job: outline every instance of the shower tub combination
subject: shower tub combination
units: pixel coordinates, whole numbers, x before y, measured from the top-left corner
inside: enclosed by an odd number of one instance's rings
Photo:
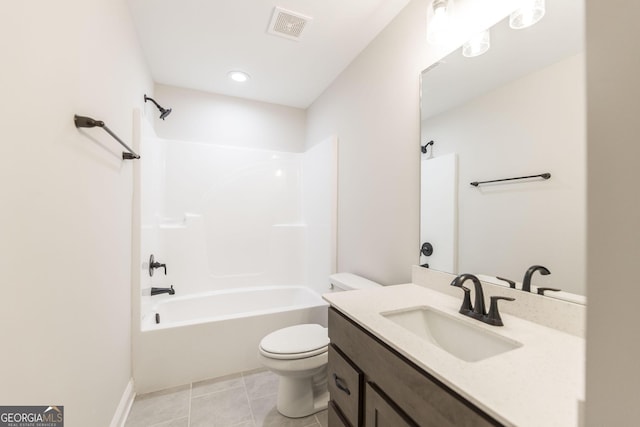
[[[287,326],[305,323],[327,324],[327,304],[318,293],[306,287],[292,286],[269,286],[229,290],[223,290],[183,296],[163,296],[162,300],[148,307],[142,318],[142,332],[139,337],[139,354],[136,379],[136,391],[142,393],[262,367],[257,358],[259,341],[268,333]],[[156,324],[156,313],[160,320]]]
[[[328,276],[335,270],[335,218],[337,170],[337,140],[333,138],[318,144],[303,153],[285,152],[162,139],[157,137],[150,126],[140,120],[138,132],[141,160],[138,164],[140,213],[139,284],[133,297],[133,374],[137,393],[144,393],[261,367],[258,358],[259,341],[268,334],[284,327],[305,323],[327,324],[327,305],[319,295],[328,290]],[[150,276],[147,262],[151,254],[168,269]],[[175,295],[150,295],[150,288],[175,286]]]

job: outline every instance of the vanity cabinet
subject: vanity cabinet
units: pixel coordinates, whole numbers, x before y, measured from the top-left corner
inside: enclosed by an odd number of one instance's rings
[[[472,427],[501,426],[501,424],[454,392],[331,306],[329,310],[329,335],[331,342],[329,351],[328,375],[330,398],[328,418],[330,427],[346,426],[353,427]]]

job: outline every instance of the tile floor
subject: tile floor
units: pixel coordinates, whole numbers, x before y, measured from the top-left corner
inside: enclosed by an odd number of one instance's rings
[[[136,397],[124,427],[327,427],[327,410],[305,418],[291,419],[284,417],[277,412],[276,404],[278,377],[269,371],[257,370],[194,383],[143,395]]]

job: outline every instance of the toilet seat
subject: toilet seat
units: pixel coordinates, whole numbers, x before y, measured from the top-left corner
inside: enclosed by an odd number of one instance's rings
[[[290,360],[307,358],[322,354],[328,351],[328,346],[312,351],[308,352],[298,353],[287,353],[283,354],[279,353],[272,353],[268,352],[261,348],[259,349],[261,354],[267,358],[283,360]]]
[[[264,337],[260,343],[259,350],[262,355],[274,359],[284,359],[282,360],[308,358],[328,351],[328,347],[329,341],[327,329],[317,324],[302,324],[277,330]]]

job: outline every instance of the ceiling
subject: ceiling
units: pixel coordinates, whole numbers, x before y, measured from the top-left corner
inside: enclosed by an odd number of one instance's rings
[[[156,83],[210,92],[301,108],[307,108],[398,13],[410,0],[132,0],[128,0],[134,21],[148,65]],[[299,41],[294,41],[267,33],[275,5],[314,18],[305,26]],[[248,82],[242,84],[231,81],[226,74],[233,70],[243,70],[252,77]]]

